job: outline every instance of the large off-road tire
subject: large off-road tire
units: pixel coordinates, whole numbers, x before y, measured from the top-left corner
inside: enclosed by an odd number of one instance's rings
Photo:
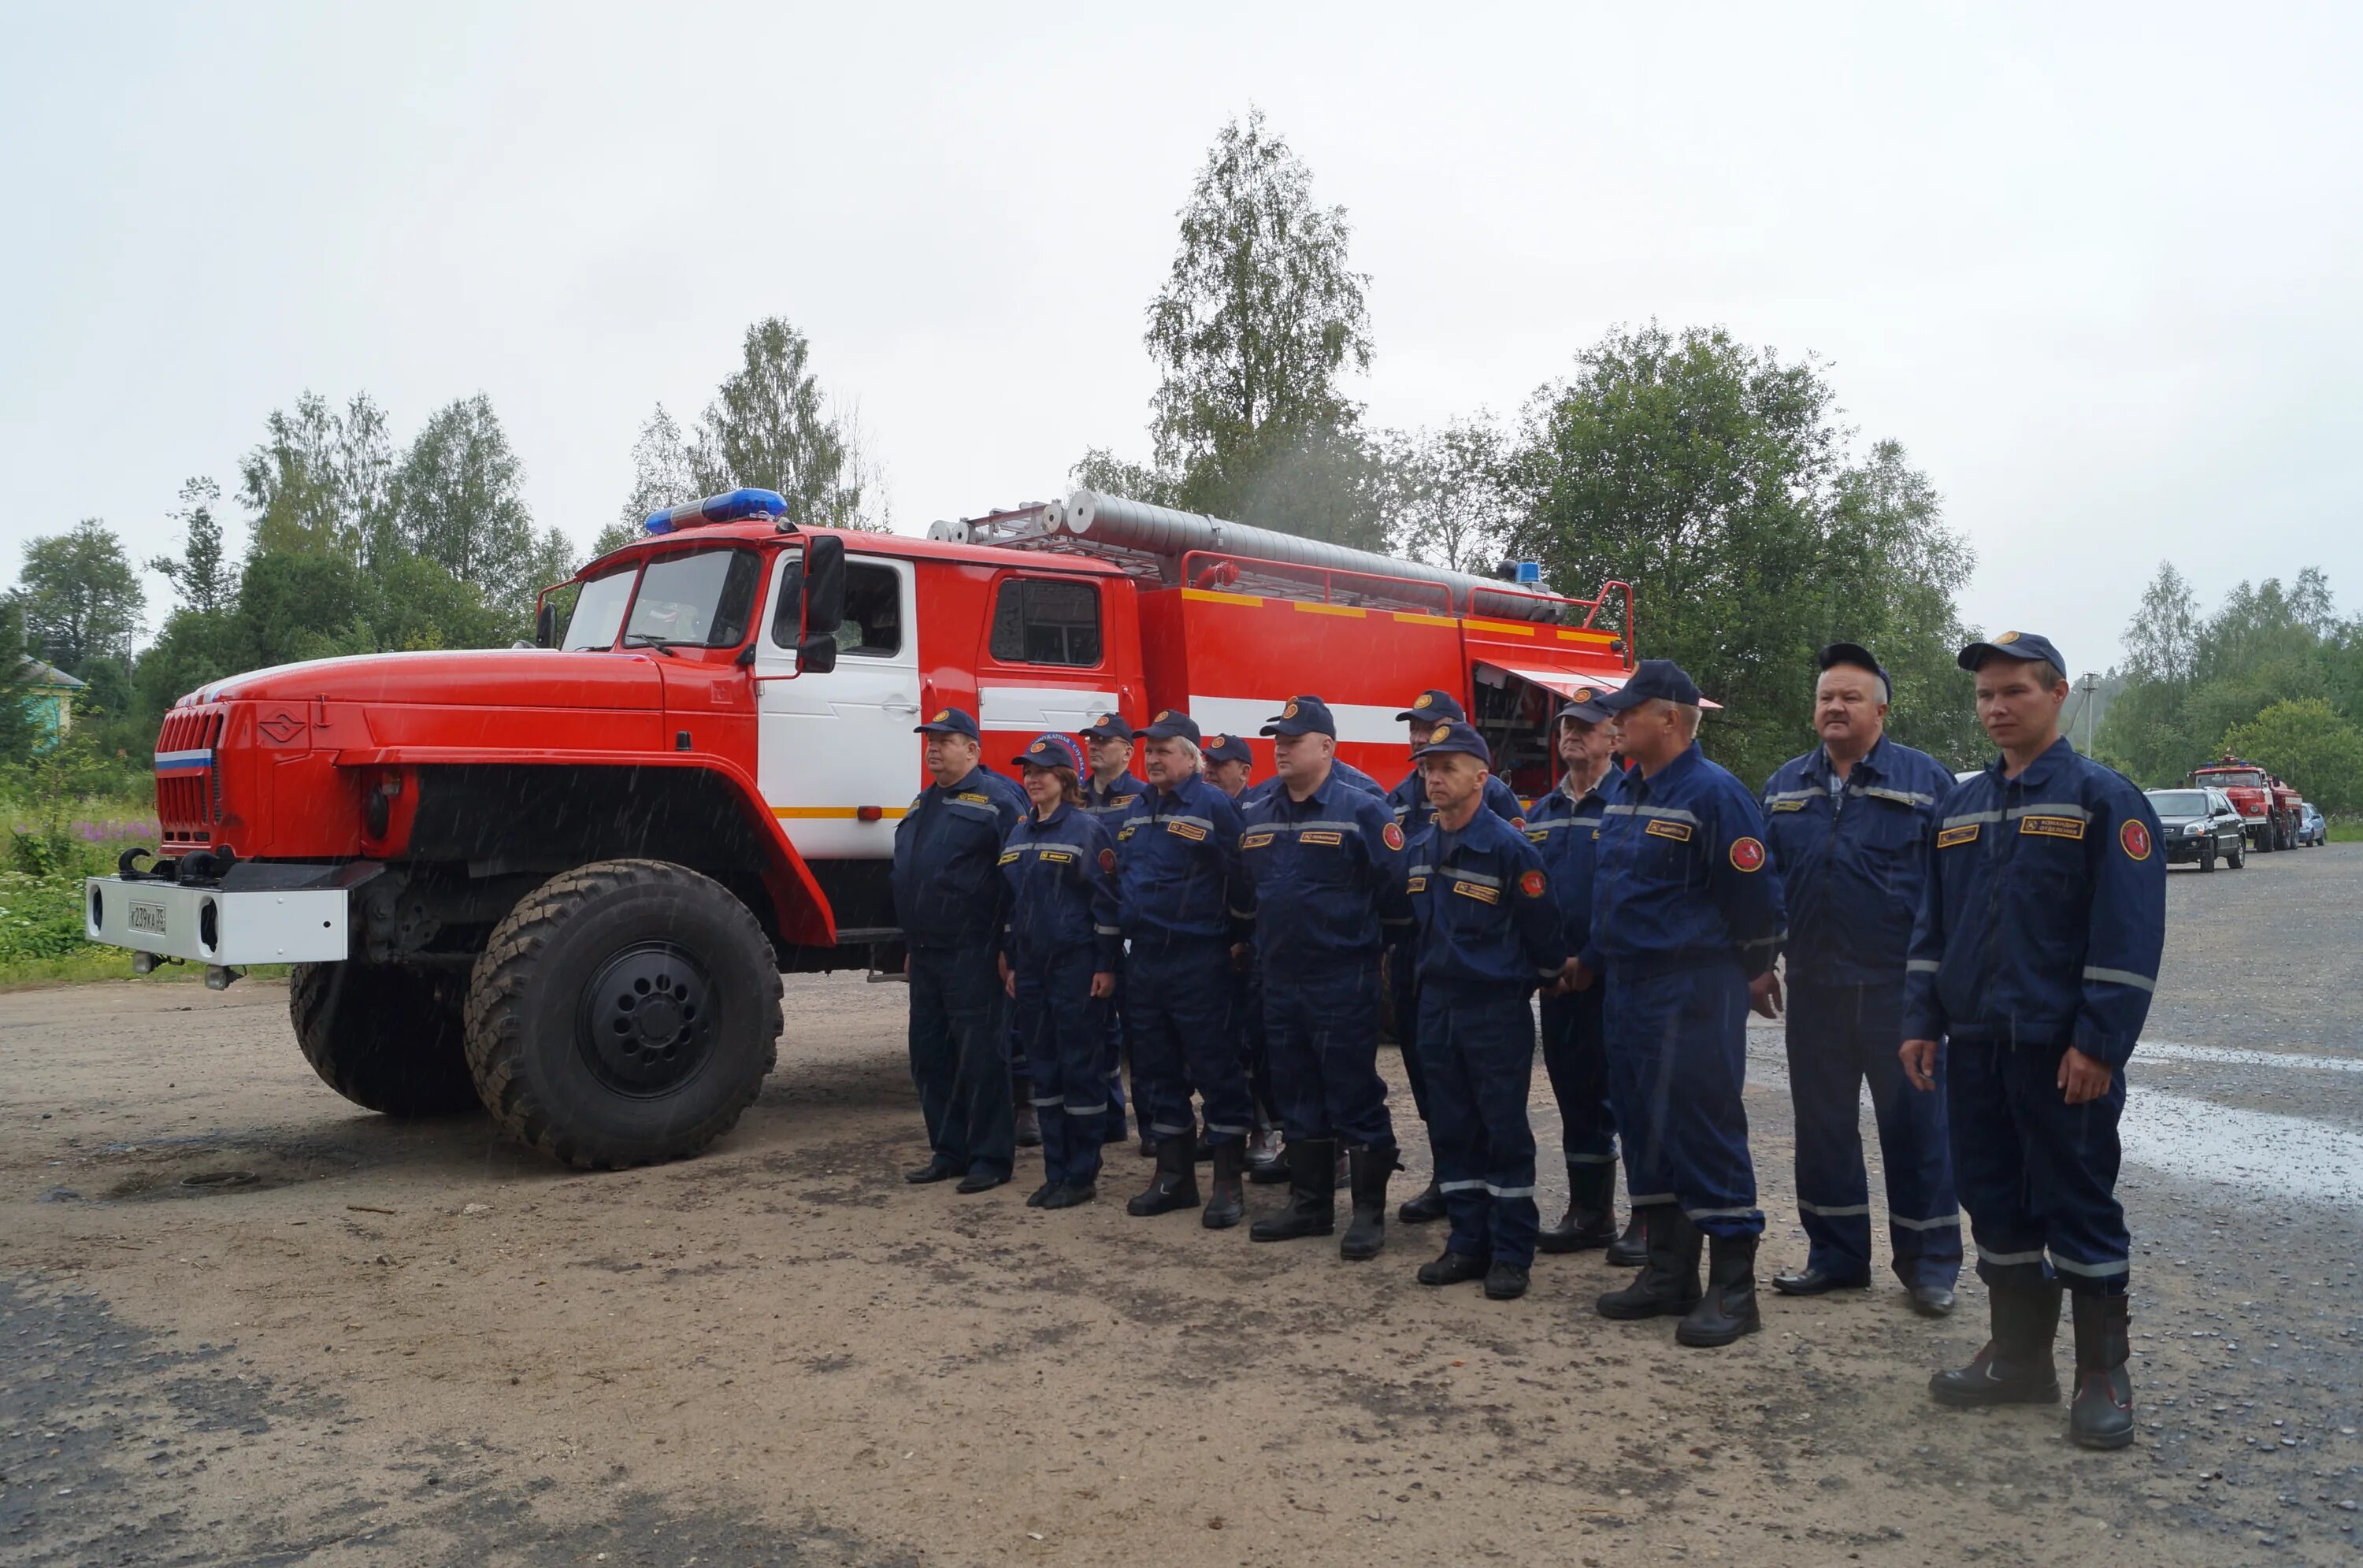
[[[558,875],[525,898],[496,927],[473,968],[467,1006],[467,1057],[483,1104],[510,1134],[571,1165],[603,1168],[676,1159],[697,1152],[734,1125],[773,1066],[782,1022],[782,985],[773,949],[747,907],[718,883],[684,867],[654,860],[625,859],[594,863]]]
[[[475,1108],[479,1099],[464,1050],[465,973],[457,970],[422,969],[348,961],[294,965],[290,984],[290,1015],[306,1061],[330,1088],[365,1109],[398,1117],[440,1116]]]

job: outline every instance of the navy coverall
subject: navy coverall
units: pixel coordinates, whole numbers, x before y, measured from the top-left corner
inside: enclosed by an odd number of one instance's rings
[[[1418,1050],[1421,1009],[1414,965],[1408,952],[1390,960],[1388,967],[1395,1033],[1416,1111],[1424,1122],[1429,1118],[1424,1063]],[[1434,810],[1417,765],[1386,797],[1407,843],[1415,840],[1433,820]],[[1482,808],[1514,826],[1524,826],[1524,809],[1514,790],[1499,777],[1489,773],[1482,798]]]
[[[1768,845],[1781,878],[1788,913],[1786,1049],[1796,1122],[1794,1180],[1802,1221],[1809,1238],[1808,1266],[1838,1280],[1868,1280],[1871,1260],[1869,1209],[1858,1111],[1862,1084],[1869,1086],[1885,1174],[1893,1271],[1907,1287],[1954,1286],[1962,1251],[1942,1093],[1913,1093],[1900,1062],[1905,959],[1926,875],[1938,805],[1954,783],[1951,773],[1927,755],[1882,737],[1853,767],[1838,790],[1825,748],[1793,759],[1772,774],[1763,796]]]
[[[1126,1135],[1125,1116],[1126,1099],[1123,1065],[1126,1055],[1126,977],[1123,953],[1119,947],[1115,967],[1117,993],[1104,1005],[1103,1074],[1106,1081],[1110,1110],[1104,1137],[1106,1142],[1121,1141]],[[1099,822],[1113,844],[1124,819],[1138,810],[1150,792],[1147,782],[1127,770],[1104,788],[1093,776],[1082,778],[1081,785],[1083,801],[1081,810]],[[1136,1103],[1135,1110],[1144,1137],[1148,1133],[1149,1116],[1146,1106]],[[1136,1066],[1133,1099],[1137,1102],[1137,1071]]]
[[[1757,1235],[1762,1231],[1742,1099],[1748,981],[1773,966],[1784,932],[1779,875],[1769,867],[1758,802],[1737,778],[1703,756],[1695,743],[1651,778],[1630,767],[1603,812],[1592,928],[1583,961],[1608,980],[1603,1021],[1636,1209],[1678,1202],[1696,1228],[1712,1236]]]
[[[1616,1123],[1603,1025],[1605,979],[1598,978],[1585,989],[1541,999],[1543,1060],[1561,1119],[1563,1160],[1570,1166],[1614,1164]],[[1540,855],[1569,953],[1581,953],[1590,941],[1599,832],[1604,805],[1614,795],[1619,776],[1612,769],[1579,799],[1570,797],[1563,782],[1537,800],[1526,814],[1526,834]]]
[[[2118,1124],[2126,1091],[2124,1071],[2150,1006],[2163,946],[2165,870],[2156,815],[2144,793],[2113,770],[2079,756],[2063,736],[2012,780],[1998,759],[1949,792],[1939,811],[1931,870],[1911,944],[1903,1023],[1904,1037],[1942,1043],[1957,1184],[1978,1246],[1980,1275],[1993,1286],[2031,1288],[2055,1277],[2081,1294],[2121,1295],[2127,1287],[2130,1239],[2114,1189],[2120,1161]],[[2069,1046],[2113,1069],[2109,1091],[2080,1105],[2067,1106],[2056,1075]]]
[[[1451,1223],[1449,1251],[1525,1268],[1532,1264],[1538,1227],[1534,1140],[1527,1111],[1536,1032],[1529,1001],[1539,982],[1557,978],[1568,955],[1539,853],[1519,830],[1492,812],[1481,809],[1457,833],[1435,819],[1409,846],[1405,889],[1418,926],[1415,954],[1421,1010],[1420,1038],[1428,1082],[1428,1127],[1438,1184]]]
[[[1351,1144],[1393,1148],[1394,1137],[1376,1063],[1380,955],[1386,942],[1403,940],[1412,923],[1401,880],[1403,840],[1383,799],[1340,780],[1334,772],[1309,798],[1296,801],[1284,787],[1269,790],[1245,807],[1240,848],[1248,895],[1237,912],[1254,919],[1263,981],[1267,1048],[1284,1130],[1291,1142],[1336,1138]]]
[[[1198,1125],[1191,1103],[1193,1086],[1204,1103],[1207,1144],[1240,1142],[1254,1125],[1244,1060],[1231,1028],[1235,975],[1230,956],[1234,919],[1229,911],[1238,901],[1240,816],[1229,797],[1204,778],[1192,778],[1174,790],[1146,795],[1116,831],[1122,928],[1126,943],[1126,1032],[1133,1057],[1137,1102],[1154,1138],[1193,1135]]]
[[[1025,796],[1009,779],[979,767],[949,789],[933,784],[914,801],[895,831],[891,889],[909,954],[908,1051],[933,1155],[952,1168],[1008,1177],[1014,1161],[1014,1126],[1009,1090],[1005,997],[995,961],[1008,891],[995,866],[1005,838],[1027,810]]]
[[[1120,939],[1115,850],[1099,822],[1064,802],[1045,821],[1028,813],[1013,832],[998,859],[1011,895],[1003,944],[1014,974],[1017,1032],[1026,1055],[1043,1139],[1046,1178],[1080,1187],[1096,1180],[1108,1093],[1100,1065],[1105,1003],[1090,996],[1092,976],[1115,968]]]

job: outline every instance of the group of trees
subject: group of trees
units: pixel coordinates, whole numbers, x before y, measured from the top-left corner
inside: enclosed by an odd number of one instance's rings
[[[2339,617],[2328,580],[2317,568],[2302,570],[2287,589],[2278,579],[2235,584],[2212,615],[2202,615],[2194,586],[2169,562],[2162,563],[2124,638],[2125,663],[2113,674],[2121,685],[2098,726],[2096,751],[2148,788],[2171,784],[2227,749],[2286,778],[2326,812],[2344,814],[2363,810],[2363,617]]]

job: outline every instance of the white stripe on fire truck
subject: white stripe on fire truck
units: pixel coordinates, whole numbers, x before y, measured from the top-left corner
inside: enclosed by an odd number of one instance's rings
[[[1076,731],[1102,713],[1118,712],[1119,699],[1115,692],[1063,687],[981,686],[979,692],[979,723],[985,728],[1021,730],[1031,733]]]
[[[161,751],[154,753],[154,770],[160,772],[168,772],[203,769],[213,766],[214,755],[212,749],[195,749],[192,750]]]
[[[1204,733],[1254,735],[1283,708],[1289,696],[1260,698],[1233,698],[1192,694],[1187,710]],[[1402,745],[1405,724],[1394,716],[1401,710],[1396,706],[1328,703],[1341,743]]]

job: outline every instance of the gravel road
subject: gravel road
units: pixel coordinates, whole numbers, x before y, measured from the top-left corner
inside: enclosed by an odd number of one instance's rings
[[[2058,1410],[1943,1413],[1922,1392],[1927,1370],[1965,1358],[1982,1336],[1985,1297],[1971,1279],[1952,1321],[1915,1319],[1894,1286],[1802,1304],[1766,1296],[1766,1331],[1722,1353],[1676,1348],[1669,1324],[1610,1325],[1588,1308],[1617,1277],[1593,1255],[1539,1259],[1532,1295],[1512,1305],[1412,1282],[1440,1238],[1395,1227],[1378,1263],[1348,1266],[1324,1242],[1270,1247],[1121,1210],[1147,1165],[1120,1157],[1099,1205],[1054,1215],[1021,1207],[1032,1178],[973,1199],[898,1180],[924,1154],[901,1048],[903,990],[847,977],[791,980],[781,1067],[739,1128],[700,1159],[650,1170],[582,1176],[505,1144],[480,1116],[402,1125],[357,1111],[315,1080],[289,1037],[283,988],[110,983],[0,998],[0,1562],[28,1563],[1094,1563],[1723,1561],[1739,1563],[2356,1562],[2363,1497],[2357,1206],[2363,1189],[2363,845],[2338,845],[2170,876],[2169,969],[2134,1076],[2124,1188],[2136,1237],[2134,1375],[2142,1441],[2114,1456],[2069,1448]],[[1778,1030],[1752,1035],[1749,1110],[1769,1233],[1763,1273],[1802,1261]],[[1535,1121],[1548,1149],[1556,1122],[1541,1092]]]

